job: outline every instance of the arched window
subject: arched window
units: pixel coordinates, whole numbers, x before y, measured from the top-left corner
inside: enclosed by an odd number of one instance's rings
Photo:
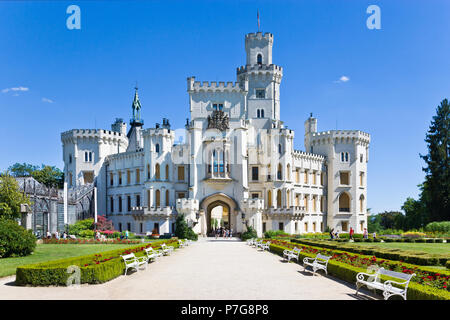
[[[224,173],[225,168],[224,167],[224,157],[223,150],[219,148],[218,149],[214,149],[212,152],[212,158],[213,164],[212,162],[213,172],[216,175]]]
[[[341,152],[341,162],[344,162],[344,152]]]
[[[165,199],[165,205],[168,206],[169,206],[169,190],[166,190]]]
[[[261,109],[261,118],[264,118],[264,111],[265,110]]]
[[[278,146],[278,151],[280,155],[282,152],[282,147],[280,143]]]
[[[150,190],[147,190],[147,207],[150,208],[151,206],[151,197]]]
[[[160,152],[160,148],[159,144],[156,144],[155,149],[156,153],[159,153]]]
[[[278,165],[277,178],[278,180],[282,180],[282,165],[280,164]]]
[[[263,55],[259,54],[257,56],[257,62],[258,64],[262,64],[262,56]]]
[[[260,118],[260,111],[258,108],[257,113],[257,118]]]
[[[290,207],[290,192],[291,191],[287,190],[286,197],[286,207]]]
[[[361,194],[359,199],[360,205],[360,211],[362,214],[364,207],[364,195]]]
[[[169,180],[169,165],[166,165],[165,170],[165,176],[166,180]]]
[[[281,190],[278,190],[277,193],[277,208],[281,208]]]
[[[350,198],[348,194],[344,192],[345,193],[341,193],[339,197],[339,212],[350,212]]]
[[[349,160],[349,154],[347,151],[345,154],[345,162],[348,162]]]
[[[290,164],[287,164],[287,180],[290,180]]]
[[[155,178],[156,180],[160,180],[160,166],[161,165],[157,164],[155,166]]]
[[[272,205],[273,207],[272,198],[272,193],[270,189],[268,192],[268,202],[267,206],[269,209]]]
[[[160,190],[157,189],[155,192],[155,205],[156,207],[160,207]]]

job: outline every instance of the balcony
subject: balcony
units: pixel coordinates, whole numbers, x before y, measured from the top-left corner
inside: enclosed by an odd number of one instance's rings
[[[176,213],[176,212],[173,207],[168,206],[162,207],[152,207],[141,206],[137,207],[132,207],[131,210],[131,214],[134,216],[142,216],[140,217],[149,216],[167,217],[169,216]]]

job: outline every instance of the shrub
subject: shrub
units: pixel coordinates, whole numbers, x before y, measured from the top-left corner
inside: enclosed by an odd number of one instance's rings
[[[443,243],[444,239],[441,239],[437,238],[439,239],[434,239],[435,243]]]
[[[93,238],[94,236],[94,232],[95,234],[94,230],[81,230],[78,235],[81,237],[88,238]]]
[[[72,225],[69,225],[68,232],[73,235],[79,236],[81,231],[86,230],[93,230],[94,228],[94,219],[86,219],[84,220],[80,220],[76,222]]]
[[[264,238],[270,238],[278,236],[288,236],[289,234],[281,230],[269,230],[264,233]]]
[[[189,227],[183,214],[181,214],[177,216],[175,223],[175,236],[179,238],[180,239],[187,239],[196,241],[198,239],[198,235]],[[153,232],[152,235],[153,235],[157,232]]]
[[[446,268],[449,269],[450,269],[450,260],[447,260],[445,264]]]
[[[253,227],[249,226],[248,226],[246,231],[241,234],[241,238],[242,240],[246,240],[254,238],[257,238],[257,234],[255,229]]]
[[[450,233],[450,221],[443,221],[439,222],[432,222],[426,225],[425,230],[425,231],[432,232]]]
[[[402,234],[402,237],[405,238],[415,239],[422,238],[426,236],[426,234],[421,232],[409,231],[411,232],[406,232]]]
[[[13,220],[0,219],[0,257],[3,258],[13,256],[25,256],[31,254],[34,250],[36,246],[36,237],[33,235],[31,230],[27,230],[21,226],[20,226]]]

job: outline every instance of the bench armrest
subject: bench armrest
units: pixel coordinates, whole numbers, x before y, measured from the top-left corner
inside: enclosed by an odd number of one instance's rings
[[[388,280],[383,283],[383,285],[384,289],[390,291],[393,286],[392,284],[405,285],[405,286],[406,287],[401,289],[405,290],[409,282],[410,281],[400,282],[399,282],[391,280]]]
[[[314,261],[316,259],[314,258],[305,257],[303,260],[304,262],[308,262],[308,260]]]
[[[358,281],[365,281],[365,276],[370,277],[375,277],[376,275],[376,273],[370,274],[361,272],[357,274],[356,277]]]
[[[292,252],[292,250],[285,249],[283,252],[284,255],[289,254],[293,253]]]

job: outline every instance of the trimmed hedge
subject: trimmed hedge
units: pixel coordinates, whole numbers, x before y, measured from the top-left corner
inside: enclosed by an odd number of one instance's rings
[[[80,283],[98,284],[106,282],[124,274],[125,268],[123,260],[120,256],[129,251],[134,252],[136,256],[142,256],[146,253],[142,249],[151,246],[157,249],[163,242],[175,248],[179,248],[178,241],[168,240],[170,241],[161,241],[133,246],[126,249],[119,249],[103,252],[99,254],[94,254],[77,257],[61,259],[48,262],[27,265],[21,266],[16,269],[16,285],[45,286],[65,286],[68,278],[71,274],[67,273],[67,267],[74,265],[79,267],[81,274]],[[97,264],[92,264],[95,259],[104,261]]]
[[[450,292],[430,287],[416,283],[410,281],[407,292],[407,299],[412,300],[450,300]],[[336,277],[342,280],[356,284],[356,275],[360,272],[367,272],[366,269],[356,267],[337,261],[329,260],[328,265],[328,274]],[[272,244],[270,246],[270,251],[281,256],[283,255],[283,251],[290,248]],[[301,252],[299,253],[299,263],[302,263],[304,257],[314,257],[317,255]],[[390,278],[382,276],[383,281]],[[428,268],[423,268],[421,269],[425,270]],[[433,268],[432,271],[436,271]]]
[[[434,255],[423,253],[413,253],[396,249],[386,249],[355,246],[344,244],[333,243],[321,241],[301,239],[292,239],[291,242],[315,246],[330,249],[334,249],[366,255],[376,256],[376,257],[390,260],[403,261],[407,263],[424,266],[431,265],[445,265],[446,261],[450,259],[450,255]]]
[[[445,265],[447,269],[450,269],[450,260],[447,260]]]

